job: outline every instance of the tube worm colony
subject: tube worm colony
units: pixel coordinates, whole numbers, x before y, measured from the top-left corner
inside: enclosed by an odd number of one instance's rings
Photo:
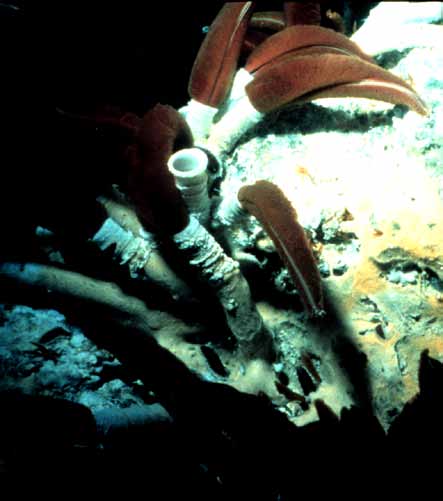
[[[221,308],[226,324],[236,343],[233,357],[237,357],[246,373],[251,361],[258,361],[272,387],[277,371],[273,367],[279,356],[274,337],[261,316],[235,253],[220,244],[229,239],[225,235],[245,217],[254,216],[272,240],[296,287],[305,309],[312,318],[325,315],[324,295],[316,260],[305,231],[297,219],[297,213],[278,186],[264,179],[240,188],[221,201],[214,197],[214,179],[225,175],[224,156],[235,147],[239,138],[272,111],[319,98],[345,96],[364,97],[403,105],[420,114],[427,114],[426,105],[410,84],[377,65],[371,57],[345,35],[321,26],[322,18],[318,3],[285,2],[280,12],[255,12],[255,2],[234,2],[225,4],[212,24],[197,55],[189,80],[190,103],[179,111],[159,103],[141,118],[133,114],[103,116],[97,121],[122,127],[131,137],[126,153],[127,185],[122,185],[123,197],[117,201],[111,197],[99,197],[98,201],[106,210],[108,219],[91,241],[102,249],[113,247],[132,277],[148,278],[179,300],[190,294],[191,288],[161,253],[163,245],[186,269],[186,273],[200,283]],[[216,175],[207,167],[212,155],[219,166]],[[258,384],[254,392],[264,391],[265,386]],[[288,387],[279,394],[292,394]]]

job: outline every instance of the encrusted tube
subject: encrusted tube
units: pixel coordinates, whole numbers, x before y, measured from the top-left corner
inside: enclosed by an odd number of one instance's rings
[[[208,177],[207,172],[208,158],[205,152],[198,148],[187,148],[176,151],[169,159],[168,166],[169,171],[173,174],[177,186],[190,213],[194,215],[204,226],[209,220],[210,205],[208,193]]]
[[[237,262],[227,256],[219,244],[207,230],[199,223],[195,217],[191,216],[189,225],[182,231],[174,235],[173,239],[179,250],[185,254],[190,265],[198,275],[201,280],[212,288],[223,307],[226,319],[232,333],[236,337],[241,355],[247,360],[259,358],[272,362],[275,356],[272,337],[270,333],[265,326],[252,298],[248,283],[241,273]]]
[[[99,197],[98,201],[104,208],[109,217],[103,223],[91,240],[102,250],[113,248],[115,258],[119,259],[121,264],[127,266],[131,277],[151,281],[165,290],[176,300],[187,302],[192,298],[192,292],[185,282],[179,278],[167,264],[159,251],[157,240],[154,235],[143,230],[135,214],[131,209],[116,201],[105,197]]]

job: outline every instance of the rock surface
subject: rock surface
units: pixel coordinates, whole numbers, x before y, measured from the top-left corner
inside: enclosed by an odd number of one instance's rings
[[[386,429],[407,401],[414,397],[418,391],[417,370],[420,353],[427,348],[432,357],[443,360],[443,102],[443,82],[438,70],[443,66],[443,26],[431,25],[432,33],[439,34],[429,39],[428,47],[420,43],[415,48],[413,39],[400,51],[385,52],[378,46],[378,62],[411,83],[429,107],[429,116],[423,117],[399,107],[364,99],[325,99],[270,115],[244,137],[226,161],[227,176],[221,185],[221,196],[228,196],[237,189],[239,182],[249,184],[259,179],[267,179],[279,185],[294,205],[300,221],[311,236],[318,255],[330,309],[336,313],[334,323],[315,326],[301,322],[288,311],[285,319],[265,302],[262,306],[263,314],[273,325],[292,360],[306,349],[322,362],[321,374],[328,374],[331,386],[322,383],[312,398],[323,398],[334,410],[359,396],[351,389],[355,384],[337,363],[339,356],[333,346],[344,341],[365,358],[360,374],[367,382],[374,411]],[[273,256],[272,244],[262,232],[256,221],[251,220],[248,227],[235,229],[234,239],[241,250]],[[283,270],[277,273],[281,288],[289,295],[291,286]],[[298,423],[309,419],[305,413]]]

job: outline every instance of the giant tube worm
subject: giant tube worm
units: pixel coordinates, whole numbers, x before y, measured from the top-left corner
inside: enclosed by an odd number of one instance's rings
[[[145,229],[156,233],[173,234],[178,232],[185,228],[189,221],[188,211],[179,190],[175,184],[174,178],[167,168],[167,162],[173,152],[179,149],[189,147],[193,144],[192,134],[186,122],[178,112],[170,106],[157,104],[154,108],[147,112],[144,117],[137,135],[137,142],[128,149],[129,170],[128,187],[129,194],[135,206],[137,214]]]
[[[304,100],[309,93],[315,91],[323,91],[322,97],[334,97],[333,87],[344,84],[353,84],[368,80],[372,81],[372,86],[362,86],[359,90],[359,97],[364,97],[406,105],[421,114],[426,114],[426,106],[411,86],[400,78],[378,66],[356,57],[337,54],[327,54],[298,56],[296,52],[293,56],[285,56],[265,65],[262,69],[256,72],[256,76],[246,87],[246,91],[253,106],[260,112],[267,112],[283,106],[300,98]],[[332,91],[329,95],[327,87]]]
[[[217,108],[227,96],[236,70],[238,59],[248,25],[249,19],[252,14],[253,2],[228,2],[223,7],[212,24],[208,33],[201,46],[192,70],[188,90],[191,98],[201,103]]]
[[[244,209],[257,218],[273,241],[279,254],[287,267],[296,286],[306,309],[311,315],[316,316],[323,314],[323,298],[320,275],[317,266],[310,244],[303,228],[297,220],[297,216],[295,210],[283,193],[275,184],[265,180],[261,180],[252,185],[243,186],[238,193],[238,199]]]
[[[241,74],[243,96],[230,97],[225,115],[216,123],[212,125],[207,143],[216,155],[230,150],[244,133],[262,119],[264,114],[294,102],[301,103],[319,98],[336,97],[362,97],[407,106],[412,110],[420,114],[427,115],[426,105],[413,88],[400,78],[373,63],[372,59],[354,43],[345,36],[328,29],[314,25],[297,25],[286,28],[270,36],[254,48],[254,39],[247,47],[253,49],[246,62],[246,67],[239,70],[237,74]],[[304,4],[296,8],[304,8]]]
[[[297,25],[283,30],[270,36],[254,49],[247,60],[245,69],[239,70],[237,74],[242,74],[244,98],[237,98],[229,103],[228,110],[218,122],[213,124],[208,141],[212,150],[218,154],[230,150],[244,133],[262,119],[264,114],[294,102],[301,103],[319,98],[336,97],[364,97],[407,106],[412,110],[423,115],[427,114],[426,105],[411,86],[400,78],[373,63],[371,57],[364,53],[358,46],[343,35],[322,27]]]

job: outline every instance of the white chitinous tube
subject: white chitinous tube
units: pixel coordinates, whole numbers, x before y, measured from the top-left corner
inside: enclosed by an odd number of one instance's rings
[[[208,157],[204,151],[198,148],[188,148],[179,150],[172,155],[168,162],[168,166],[169,170],[174,176],[176,184],[182,195],[189,212],[195,216],[205,226],[209,220],[210,204],[208,193],[208,177],[207,173]]]
[[[222,225],[225,226],[231,226],[237,223],[244,217],[248,215],[247,211],[245,211],[238,201],[237,194],[228,197],[224,197],[218,208],[214,218]]]
[[[224,153],[228,153],[235,145],[242,135],[263,119],[264,113],[257,111],[250,102],[248,97],[245,92],[245,86],[253,79],[252,75],[242,68],[236,74],[228,101],[224,106],[223,115],[218,122],[214,123],[210,131],[209,137],[205,145],[217,158]]]
[[[248,283],[241,273],[237,262],[226,255],[222,248],[210,233],[199,223],[195,217],[191,216],[188,226],[183,230],[172,237],[178,248],[185,256],[187,261],[201,281],[209,285],[214,292],[223,308],[228,326],[237,340],[240,353],[244,358],[249,360],[259,358],[272,362],[275,355],[272,336],[265,326],[252,298]]]
[[[187,104],[187,105],[179,109],[179,113],[184,117],[191,129],[193,135],[194,141],[196,145],[204,145],[205,141],[209,134],[210,129],[212,125],[213,119],[218,110],[217,108],[212,107],[191,99]]]

